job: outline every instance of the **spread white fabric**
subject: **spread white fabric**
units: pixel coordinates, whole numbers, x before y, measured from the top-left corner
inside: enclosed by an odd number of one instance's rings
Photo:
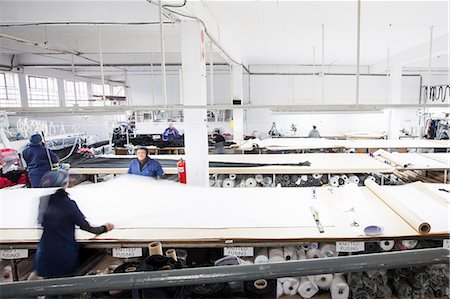
[[[204,188],[184,185],[167,181],[158,181],[145,177],[125,175],[107,182],[83,186],[67,190],[71,198],[76,201],[80,209],[92,225],[100,225],[110,221],[118,228],[242,228],[317,227],[309,208],[312,204],[319,212],[322,226],[334,226],[333,219],[326,206],[319,197],[313,201],[310,189],[294,188]],[[38,228],[37,220],[39,197],[53,193],[55,189],[18,189],[18,190],[0,190],[0,228]]]

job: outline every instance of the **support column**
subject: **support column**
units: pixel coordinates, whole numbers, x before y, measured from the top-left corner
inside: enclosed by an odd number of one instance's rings
[[[182,71],[183,97],[184,105],[207,105],[206,80],[205,47],[205,34],[204,29],[200,22],[188,20],[182,22],[181,29]],[[207,118],[206,109],[184,109],[185,147],[186,171],[188,184],[208,187],[209,184],[208,145]]]
[[[24,107],[29,107],[28,100],[27,86],[26,79],[26,75],[22,73],[19,73],[18,76],[19,89],[20,93],[21,101],[21,106]]]
[[[65,93],[64,79],[58,78],[57,81],[58,95],[59,103],[59,107],[64,107],[66,106]],[[76,86],[73,87],[76,88]]]
[[[389,104],[401,104],[402,92],[402,67],[400,64],[390,68],[389,87],[390,85],[389,98]],[[398,139],[400,135],[401,117],[402,117],[401,110],[397,110],[389,109],[389,120],[388,137],[391,139]]]
[[[243,104],[243,69],[241,65],[232,65],[232,97],[233,101],[238,100]],[[243,141],[244,133],[244,113],[243,109],[233,109],[233,138],[234,142],[238,143]]]

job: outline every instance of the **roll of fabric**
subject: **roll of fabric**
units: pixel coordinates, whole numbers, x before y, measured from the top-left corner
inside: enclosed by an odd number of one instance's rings
[[[308,299],[313,297],[319,290],[319,289],[316,284],[307,277],[301,277],[298,290],[299,295],[303,298]]]
[[[283,290],[284,294],[288,296],[292,296],[296,294],[298,290],[300,284],[299,279],[290,277],[291,278],[285,278],[282,284],[283,286]]]
[[[215,180],[211,180],[210,178],[209,183],[209,187],[214,187],[215,185]]]
[[[312,249],[312,248],[306,251],[306,255],[308,259],[319,258],[323,258],[323,257],[322,253],[320,249]]]
[[[256,187],[257,185],[257,180],[256,182],[255,178],[251,177],[245,180],[245,187],[250,188]]]
[[[276,292],[278,294],[278,282],[274,279],[270,280],[262,279],[251,281],[244,281],[244,292],[245,298],[273,298]]]
[[[245,264],[245,261],[238,257],[234,256],[227,256],[220,258],[221,259],[215,261],[215,266],[219,266],[236,265]]]
[[[265,187],[271,187],[273,183],[273,181],[272,177],[266,176],[263,178],[262,185]]]
[[[300,245],[305,251],[310,249],[311,247],[310,243],[303,243]]]
[[[360,183],[360,179],[355,175],[352,175],[349,177],[350,183],[358,184]]]
[[[229,179],[234,180],[236,180],[237,177],[236,174],[229,174]]]
[[[262,183],[263,179],[263,175],[259,174],[258,173],[255,177],[256,182],[261,183]]]
[[[215,187],[222,187],[223,183],[223,180],[219,179],[218,178],[215,182]]]
[[[278,280],[277,281],[277,298],[278,298],[284,295],[283,287],[282,283]]]
[[[315,179],[321,179],[322,178],[322,174],[314,174],[311,176]]]
[[[293,260],[297,260],[297,256],[296,252],[295,247],[291,246],[289,247],[285,247],[283,248],[284,256],[285,260],[288,261]]]
[[[234,180],[227,178],[228,179],[224,179],[222,183],[222,187],[225,188],[234,188],[235,184],[235,180]]]
[[[223,294],[227,292],[226,291],[228,284],[226,283],[215,283],[211,284],[206,284],[194,285],[192,288],[192,298],[218,298],[218,296]]]
[[[300,246],[297,246],[296,249],[297,260],[303,260],[307,259],[305,250]]]
[[[346,281],[343,275],[341,274],[335,274],[332,281],[330,288],[331,298],[334,299],[346,299],[349,297],[350,291],[349,286]]]
[[[240,182],[239,187],[246,187],[245,181],[246,182],[243,178]]]
[[[338,252],[336,250],[336,246],[332,244],[321,244],[320,248],[321,252],[321,255],[324,257],[334,257],[338,256]]]
[[[257,248],[256,251],[254,262],[256,264],[264,264],[269,262],[269,256],[268,249],[266,248]]]
[[[418,243],[418,240],[402,240],[401,243],[406,249],[412,249],[416,247]]]
[[[308,180],[308,176],[306,175],[302,175],[301,178],[302,181],[306,182]]]
[[[269,262],[285,262],[284,253],[282,248],[280,247],[276,247],[278,248],[270,248],[269,251]]]
[[[404,279],[394,279],[392,283],[392,285],[398,297],[403,298],[411,298],[412,296],[413,290],[410,284]]]
[[[394,248],[395,242],[396,241],[390,240],[386,240],[384,241],[380,241],[379,243],[379,247],[384,251],[390,251]]]
[[[317,242],[311,242],[310,244],[310,248],[313,249],[319,249],[319,243]]]
[[[321,274],[319,275],[315,275],[314,278],[314,282],[320,289],[325,290],[329,290],[333,279],[333,274]]]

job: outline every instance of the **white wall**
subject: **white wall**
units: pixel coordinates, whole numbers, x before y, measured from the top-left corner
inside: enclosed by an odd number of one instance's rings
[[[388,127],[389,115],[388,111],[382,111],[374,113],[334,113],[298,114],[286,114],[261,109],[257,110],[249,110],[246,114],[246,125],[245,130],[247,134],[251,134],[256,129],[262,138],[268,137],[267,133],[270,129],[272,122],[276,122],[278,129],[284,134],[290,134],[291,124],[297,125],[297,135],[306,136],[311,129],[313,125],[316,125],[322,136],[335,136],[347,132],[388,132]],[[418,125],[418,117],[415,110],[407,110],[401,112],[399,116],[400,120],[401,126],[398,130],[404,128],[408,130],[412,127]]]
[[[355,104],[356,92],[355,76],[351,75],[326,75],[324,78],[324,101],[322,101],[322,80],[321,76],[303,75],[251,75],[250,94],[250,99],[253,104],[264,104],[268,105],[272,104],[289,105],[314,104]],[[383,76],[360,76],[360,104],[389,104],[389,77]],[[402,81],[402,103],[418,103],[420,83],[420,77],[416,76],[403,76]]]

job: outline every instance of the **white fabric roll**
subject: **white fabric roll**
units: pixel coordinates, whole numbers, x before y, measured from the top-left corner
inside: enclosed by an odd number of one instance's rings
[[[307,277],[302,277],[299,285],[298,292],[301,297],[307,299],[312,298],[319,290],[319,289],[316,284]]]
[[[336,250],[336,246],[332,244],[321,244],[320,248],[322,256],[325,257],[334,257],[338,255],[338,253]]]
[[[349,287],[343,276],[339,274],[335,274],[331,284],[330,290],[331,296],[332,299],[347,299],[349,298],[349,294],[350,292]]]
[[[231,179],[227,178],[225,179],[224,179],[222,183],[222,187],[227,188],[234,188],[235,184],[235,181]]]
[[[379,244],[380,248],[384,251],[389,251],[393,249],[395,245],[395,241],[391,240],[387,240],[383,241],[380,241]]]
[[[278,280],[277,281],[277,298],[278,298],[284,295],[283,288],[283,287],[282,283]]]
[[[402,240],[401,243],[406,249],[412,249],[416,247],[418,243],[418,240]]]
[[[301,178],[301,180],[306,182],[308,180],[308,176],[306,175],[302,175]]]
[[[300,246],[299,246],[295,248],[297,249],[296,250],[297,260],[303,260],[307,259],[305,250]]]
[[[314,179],[320,179],[322,176],[322,174],[314,174],[312,175]]]
[[[263,186],[267,187],[271,187],[273,182],[273,179],[271,177],[267,176],[263,178],[263,183],[262,181]]]
[[[319,243],[317,242],[311,242],[310,244],[310,248],[313,249],[319,249]]]
[[[289,261],[290,260],[297,260],[297,256],[296,252],[295,247],[291,246],[293,247],[283,247],[284,255],[285,260]]]
[[[278,248],[270,248],[269,251],[269,262],[285,262],[285,260],[283,250],[281,247],[276,247]]]
[[[301,246],[305,251],[310,249],[310,243],[305,243],[301,244]]]
[[[300,284],[299,279],[290,277],[291,278],[285,278],[285,279],[282,284],[284,294],[288,296],[292,296],[296,294],[298,290]]]
[[[320,249],[308,249],[310,250],[306,251],[306,255],[307,259],[319,258],[323,258],[323,257],[322,253]]]
[[[229,174],[229,179],[234,180],[235,180],[237,176],[235,175],[237,174]]]
[[[333,279],[333,274],[321,274],[319,275],[315,275],[314,278],[314,282],[319,288],[323,290],[329,290]]]
[[[264,264],[269,262],[269,258],[268,249],[266,248],[257,248],[256,251],[256,253],[254,261],[255,264]]]
[[[255,177],[256,182],[261,183],[262,183],[263,179],[263,175],[259,174],[258,173]]]
[[[255,178],[249,177],[251,178],[247,178],[245,181],[245,187],[256,187],[257,185],[257,180],[256,182]]]
[[[375,177],[371,176],[369,176],[365,179],[370,180],[372,180],[373,182],[377,182],[376,181]]]
[[[358,177],[355,175],[351,175],[349,178],[351,183],[358,184],[360,183],[360,181],[359,177]]]

